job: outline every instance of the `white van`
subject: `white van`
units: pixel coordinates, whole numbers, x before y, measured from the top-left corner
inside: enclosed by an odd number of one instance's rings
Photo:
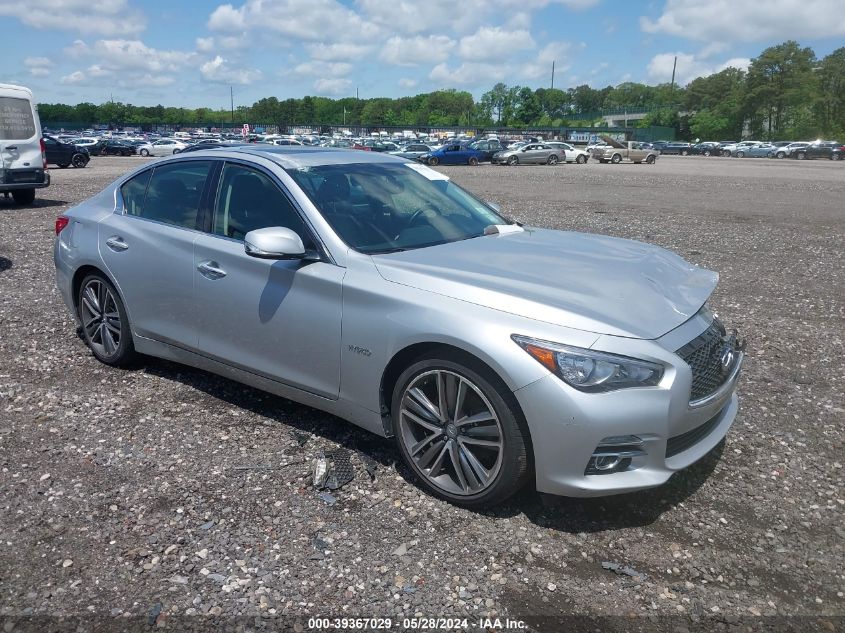
[[[28,88],[7,84],[0,84],[0,194],[11,195],[17,204],[31,204],[35,198],[35,189],[49,186],[50,178],[46,161],[46,150],[42,135],[40,120],[33,102],[32,92]]]

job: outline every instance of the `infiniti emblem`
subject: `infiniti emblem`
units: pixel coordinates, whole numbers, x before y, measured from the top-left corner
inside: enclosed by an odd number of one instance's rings
[[[722,373],[727,373],[731,368],[735,359],[735,349],[733,340],[729,340],[724,345],[720,353],[720,365]]]

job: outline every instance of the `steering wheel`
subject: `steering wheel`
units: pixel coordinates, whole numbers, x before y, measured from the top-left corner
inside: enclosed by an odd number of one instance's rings
[[[438,214],[438,210],[429,202],[416,209],[411,215],[407,223],[407,228],[414,226],[417,221],[424,213],[428,211],[435,214]]]

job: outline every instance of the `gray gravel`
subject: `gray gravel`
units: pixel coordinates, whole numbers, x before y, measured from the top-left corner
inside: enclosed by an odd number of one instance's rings
[[[749,338],[749,361],[741,384],[742,408],[726,444],[658,490],[599,500],[553,500],[530,492],[495,512],[479,513],[459,509],[425,495],[411,483],[390,442],[369,435],[328,415],[196,370],[153,359],[130,371],[97,364],[79,339],[54,287],[52,256],[53,219],[143,159],[95,157],[87,169],[53,170],[53,186],[39,193],[35,208],[19,208],[0,200],[0,623],[38,629],[45,620],[19,620],[21,616],[74,616],[89,621],[209,627],[224,625],[294,627],[288,616],[468,617],[474,631],[481,616],[523,618],[541,631],[583,630],[600,625],[553,619],[562,615],[671,617],[667,620],[622,617],[601,622],[601,630],[728,628],[769,616],[794,616],[800,630],[834,630],[845,625],[844,428],[845,424],[845,247],[845,167],[838,163],[664,157],[655,165],[443,168],[455,180],[524,222],[556,228],[604,233],[657,243],[722,274],[713,303],[721,317]],[[356,476],[350,484],[321,496],[309,485],[311,459],[339,448],[352,449]]]

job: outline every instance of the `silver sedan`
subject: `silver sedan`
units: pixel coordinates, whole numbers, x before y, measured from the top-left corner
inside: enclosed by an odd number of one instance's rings
[[[554,147],[548,144],[540,143],[532,143],[513,149],[504,150],[496,153],[492,157],[492,162],[495,163],[511,165],[526,164],[555,164],[566,161],[566,154],[564,149],[559,147]]]
[[[707,454],[726,435],[738,411],[735,389],[743,359],[743,347],[705,306],[718,277],[661,248],[629,240],[519,226],[430,167],[383,154],[330,149],[243,146],[199,151],[143,165],[56,219],[55,258],[58,287],[94,356],[107,365],[126,365],[140,353],[192,365],[334,414],[374,433],[396,439],[397,450],[425,489],[454,503],[477,507],[499,503],[529,483],[542,492],[575,496],[606,495],[656,486]]]

